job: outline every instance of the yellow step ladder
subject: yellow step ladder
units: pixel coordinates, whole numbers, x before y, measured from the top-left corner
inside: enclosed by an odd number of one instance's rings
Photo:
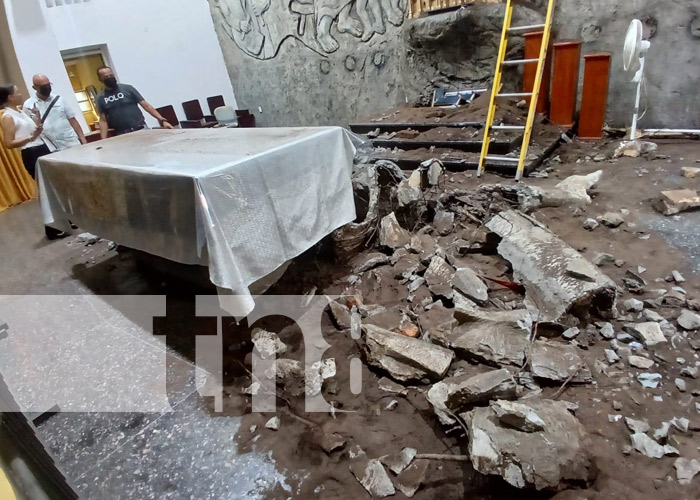
[[[553,13],[556,0],[549,0],[544,24],[511,27],[514,3],[522,3],[515,0],[507,0],[503,27],[487,118],[485,125],[483,144],[478,167],[477,176],[481,177],[484,172],[486,162],[509,163],[517,163],[516,182],[521,179],[528,152],[544,70],[546,57],[551,35]],[[502,76],[504,67],[532,64],[537,63],[537,68],[535,82],[531,93],[500,93],[502,85]],[[505,60],[510,35],[521,34],[543,30],[543,37],[539,57],[534,59]],[[494,124],[498,99],[530,98],[529,108],[526,125],[520,125]],[[492,132],[497,130],[504,131],[524,131],[519,158],[488,154]]]

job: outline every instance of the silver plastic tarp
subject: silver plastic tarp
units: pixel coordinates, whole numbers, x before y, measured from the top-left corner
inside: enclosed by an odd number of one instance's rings
[[[85,230],[125,246],[185,264],[209,265],[210,281],[220,288],[246,298],[244,316],[255,306],[247,290],[250,285],[310,248],[335,229],[355,219],[355,212],[351,176],[354,153],[353,136],[340,127],[290,128],[145,130],[52,154],[40,159],[37,172],[44,223],[65,230],[69,220]]]

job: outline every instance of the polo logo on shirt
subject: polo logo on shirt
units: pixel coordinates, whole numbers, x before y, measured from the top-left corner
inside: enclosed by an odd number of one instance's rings
[[[104,98],[105,104],[115,102],[119,100],[124,99],[124,95],[121,91],[117,94],[112,96],[105,96]]]

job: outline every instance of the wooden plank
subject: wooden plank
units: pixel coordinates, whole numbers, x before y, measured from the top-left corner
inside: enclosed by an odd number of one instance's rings
[[[411,0],[410,2],[409,17],[414,18],[419,17],[421,14],[426,13],[434,12],[466,5],[482,3],[503,3],[503,0]]]

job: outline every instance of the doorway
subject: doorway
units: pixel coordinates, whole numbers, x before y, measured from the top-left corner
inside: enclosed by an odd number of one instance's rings
[[[61,52],[63,61],[78,103],[87,123],[92,130],[98,130],[99,115],[97,109],[96,97],[102,86],[97,76],[97,69],[110,63],[106,53],[106,47],[92,47]]]

